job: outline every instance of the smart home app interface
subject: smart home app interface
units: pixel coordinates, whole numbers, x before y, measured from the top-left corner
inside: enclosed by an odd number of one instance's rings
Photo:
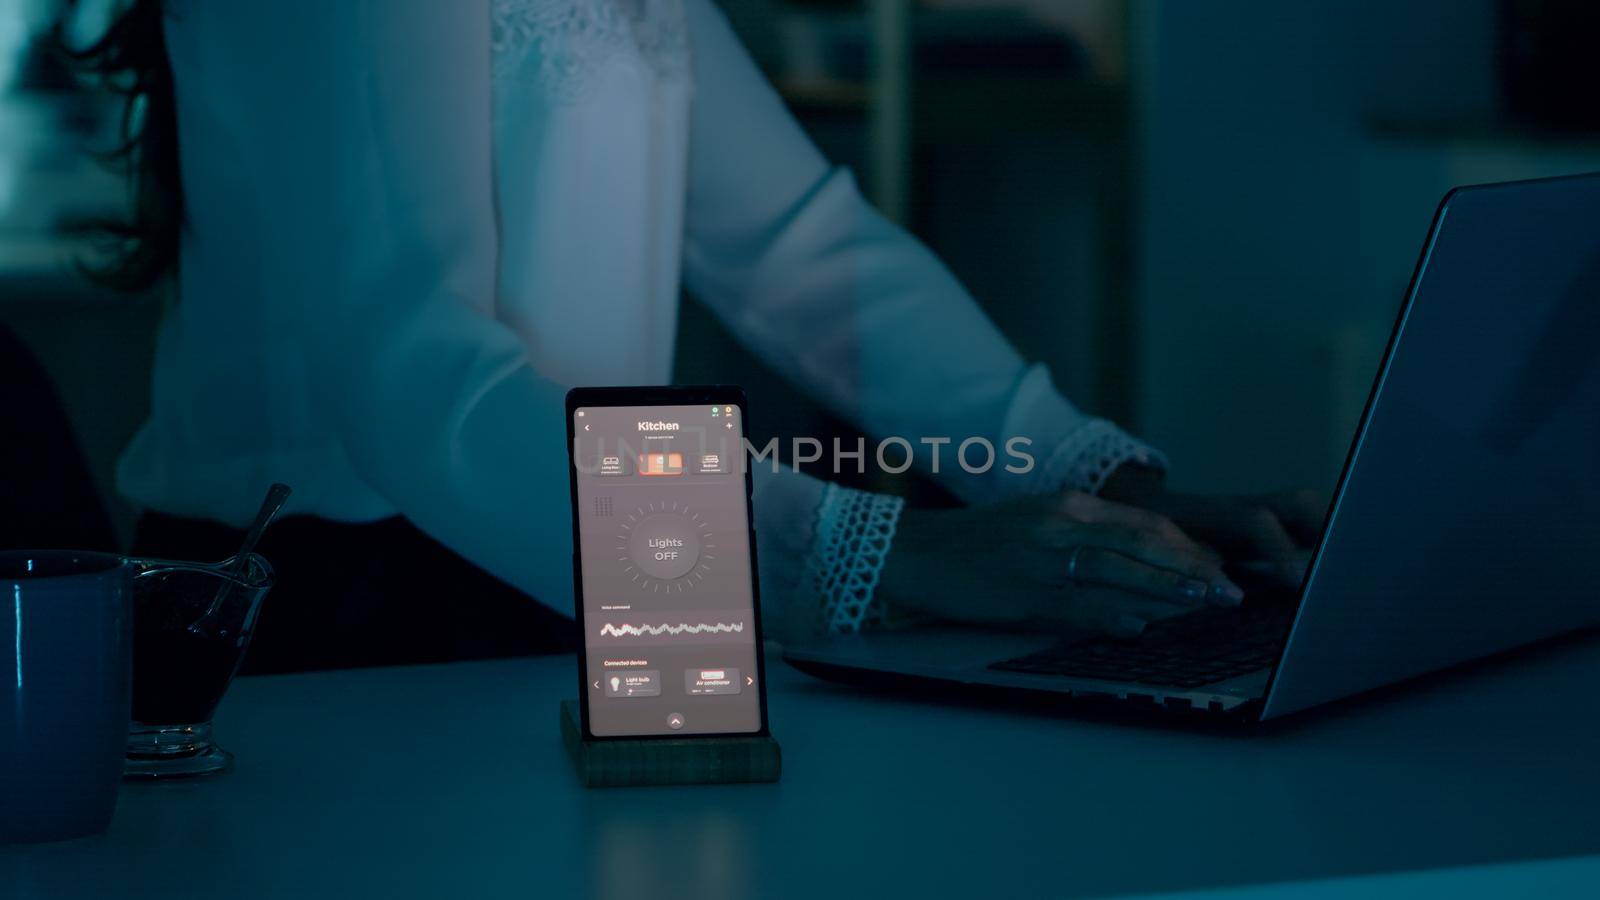
[[[735,405],[700,406],[590,407],[575,409],[573,463],[577,468],[577,494],[590,732],[596,736],[757,732],[761,724],[748,524],[744,483],[742,415]]]

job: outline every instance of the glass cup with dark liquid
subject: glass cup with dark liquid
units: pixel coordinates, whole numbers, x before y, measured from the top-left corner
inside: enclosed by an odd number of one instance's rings
[[[132,719],[123,774],[135,778],[203,775],[231,768],[233,756],[213,743],[211,720],[249,646],[260,605],[273,583],[273,570],[263,557],[253,554],[209,564],[134,559],[132,698]]]

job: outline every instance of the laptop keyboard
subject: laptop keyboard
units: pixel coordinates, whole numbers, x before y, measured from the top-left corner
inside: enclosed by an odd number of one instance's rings
[[[1292,610],[1277,606],[1206,609],[1151,623],[1139,638],[1125,641],[1105,639],[1061,643],[1029,655],[992,664],[991,670],[1190,688],[1218,682],[1272,665],[1280,652],[1282,643],[1292,619]]]

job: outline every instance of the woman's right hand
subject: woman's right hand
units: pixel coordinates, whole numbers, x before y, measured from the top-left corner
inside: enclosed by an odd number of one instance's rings
[[[1185,535],[1175,524],[1154,512],[1075,492],[985,507],[904,511],[877,587],[890,606],[947,620],[991,626],[1094,630],[1120,637],[1138,636],[1149,622],[1209,605],[1237,606],[1244,592],[1223,574],[1219,555]]]

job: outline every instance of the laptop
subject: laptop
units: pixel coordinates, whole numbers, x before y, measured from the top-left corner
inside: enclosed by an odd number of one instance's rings
[[[948,692],[961,687],[1248,720],[1274,718],[1600,623],[1600,174],[1457,188],[1438,207],[1356,432],[1320,537],[1299,589],[1281,597],[1257,590],[1237,609],[1205,609],[1153,624],[1136,640],[930,627],[842,635],[786,648],[785,661],[808,673],[849,683],[890,684]]]

